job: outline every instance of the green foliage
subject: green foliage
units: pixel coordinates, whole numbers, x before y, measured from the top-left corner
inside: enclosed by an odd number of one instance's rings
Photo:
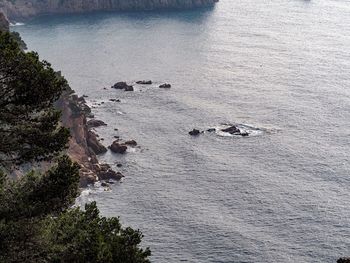
[[[150,261],[146,258],[150,255],[150,249],[143,250],[138,247],[143,236],[140,231],[136,231],[130,228],[123,229],[120,224],[118,218],[107,218],[99,216],[99,211],[95,203],[85,205],[85,211],[78,210],[78,208],[70,210],[64,213],[59,217],[54,219],[50,218],[47,223],[48,226],[46,234],[49,238],[49,242],[53,250],[50,256],[50,262],[96,262],[137,263],[145,263]]]
[[[66,80],[58,75],[51,67],[49,63],[45,61],[40,61],[37,53],[33,52],[25,53],[18,44],[19,40],[10,33],[0,33],[0,151],[2,154],[0,157],[0,165],[4,166],[14,162],[18,164],[34,160],[37,161],[48,160],[52,158],[65,148],[69,137],[69,131],[65,128],[57,125],[60,118],[60,113],[54,108],[53,103],[56,101],[67,86]]]
[[[142,250],[139,245],[143,236],[140,231],[129,228],[123,229],[118,218],[109,218],[101,217],[95,203],[86,205],[85,211],[71,207],[79,193],[78,185],[79,181],[79,166],[66,156],[54,160],[66,146],[69,136],[69,131],[59,125],[60,113],[52,107],[54,103],[68,87],[66,80],[53,70],[48,62],[39,60],[37,53],[25,53],[19,45],[21,40],[19,36],[0,32],[0,263],[11,263],[26,262],[30,263],[65,262],[94,262],[149,263],[150,249]],[[1,171],[1,167],[9,167],[31,161],[41,161],[43,160],[57,161],[56,165],[43,174],[33,171],[17,180],[11,180]]]

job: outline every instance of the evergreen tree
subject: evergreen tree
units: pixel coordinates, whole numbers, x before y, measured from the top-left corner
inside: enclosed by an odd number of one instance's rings
[[[54,109],[53,104],[67,87],[67,81],[54,71],[48,62],[40,61],[38,55],[32,52],[24,53],[16,36],[0,32],[0,262],[12,263],[19,262],[41,263],[52,262],[98,262],[147,263],[150,253],[150,249],[142,250],[139,245],[143,236],[140,231],[121,227],[118,218],[109,218],[101,217],[95,203],[86,205],[85,211],[71,207],[79,193],[78,185],[79,181],[79,166],[71,161],[67,156],[58,157],[67,144],[70,132],[59,124],[60,112]],[[58,161],[56,165],[43,174],[33,171],[17,180],[10,180],[1,168],[8,168],[19,164],[44,160]]]

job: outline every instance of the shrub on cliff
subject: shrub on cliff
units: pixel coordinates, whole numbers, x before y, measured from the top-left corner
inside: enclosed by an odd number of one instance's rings
[[[60,113],[54,109],[53,104],[60,96],[67,86],[66,80],[58,74],[54,72],[49,63],[39,60],[37,53],[24,53],[19,44],[10,33],[0,33],[0,262],[12,263],[19,262],[100,262],[146,263],[150,254],[149,249],[144,250],[139,247],[142,237],[140,232],[129,228],[123,229],[120,224],[118,218],[109,218],[101,217],[95,203],[86,206],[84,212],[77,208],[70,209],[79,193],[78,187],[79,179],[79,166],[71,161],[67,156],[58,157],[66,146],[69,136],[69,131],[59,125]],[[18,180],[10,180],[6,174],[1,169],[11,172],[11,167],[20,164],[44,160],[57,161],[57,165],[53,167],[44,174],[32,171]]]
[[[60,118],[60,113],[54,108],[53,104],[59,97],[62,92],[66,87],[67,83],[65,79],[57,75],[48,62],[39,60],[38,54],[33,52],[25,53],[19,46],[18,41],[13,38],[12,33],[0,33],[0,146],[0,151],[2,155],[2,161],[10,163],[14,162],[19,163],[33,160],[40,161],[50,159],[65,148],[69,137],[69,131],[65,128],[57,125]]]

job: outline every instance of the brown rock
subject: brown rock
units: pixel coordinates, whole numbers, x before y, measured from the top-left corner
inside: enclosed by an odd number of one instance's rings
[[[107,126],[107,124],[100,120],[99,120],[92,119],[88,121],[87,124],[90,128],[93,128],[103,126]]]
[[[105,146],[104,146],[98,141],[97,136],[94,132],[90,131],[88,131],[87,143],[88,147],[90,147],[95,154],[101,154],[107,152],[107,150]]]
[[[111,151],[115,153],[124,154],[126,152],[127,148],[128,147],[124,144],[120,144],[117,139],[116,141],[114,141],[110,147],[109,147]]]

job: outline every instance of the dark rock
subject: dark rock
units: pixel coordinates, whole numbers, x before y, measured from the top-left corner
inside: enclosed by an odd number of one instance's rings
[[[220,131],[226,132],[232,134],[240,134],[240,130],[235,126],[231,126],[231,127],[223,129]]]
[[[118,163],[117,166],[119,168],[123,166],[122,164]]]
[[[77,100],[77,101],[82,103],[86,103],[86,101],[84,97],[82,96],[83,97],[79,97]]]
[[[121,102],[120,99],[115,99],[111,98],[113,99],[109,99],[110,101],[115,102]]]
[[[215,128],[211,128],[206,131],[208,132],[215,132],[217,130]]]
[[[112,88],[117,89],[124,89],[129,85],[125,82],[118,82],[112,86]]]
[[[134,140],[128,140],[130,141],[127,141],[123,144],[127,145],[132,146],[134,147],[137,146],[137,142]]]
[[[152,83],[152,81],[150,80],[145,81],[147,80],[145,80],[141,80],[143,81],[139,81],[135,82],[138,84],[145,85],[151,85]]]
[[[244,137],[250,136],[249,135],[249,133],[247,132],[241,132],[240,135]]]
[[[350,263],[350,258],[339,258],[337,261],[337,263]]]
[[[119,82],[115,84],[111,87],[113,88],[116,89],[124,89],[126,91],[131,91],[135,90],[132,88],[134,87],[129,85],[125,82]]]
[[[167,88],[167,89],[171,88],[171,84],[165,83],[161,85],[160,84],[159,88]]]
[[[134,90],[133,86],[128,86],[123,90],[126,91],[134,91]]]
[[[99,120],[91,119],[93,120],[89,120],[87,123],[88,127],[93,128],[103,126],[107,126],[107,124],[100,120]]]
[[[108,171],[101,171],[98,175],[99,179],[102,180],[111,180],[109,179],[115,180],[119,180],[123,178],[124,176],[119,172],[115,172],[114,170],[110,169],[106,170]]]
[[[104,187],[109,187],[109,184],[105,182],[101,182],[101,186]]]
[[[112,181],[108,181],[105,183],[112,184],[116,184]]]
[[[194,129],[188,133],[192,136],[197,136],[202,132],[198,131],[200,130]]]
[[[115,139],[120,139],[120,136],[114,136]]]
[[[90,149],[96,154],[101,154],[107,152],[106,146],[105,148],[97,139],[97,135],[94,132],[90,131],[88,133],[87,140],[87,144]]]
[[[111,151],[115,153],[124,154],[126,152],[127,148],[128,147],[124,144],[120,144],[118,140],[117,140],[115,141],[114,141],[110,147],[109,147]]]
[[[88,98],[88,96],[86,95],[82,95],[83,98]]]
[[[116,128],[114,128],[114,131],[118,131],[118,129]]]

